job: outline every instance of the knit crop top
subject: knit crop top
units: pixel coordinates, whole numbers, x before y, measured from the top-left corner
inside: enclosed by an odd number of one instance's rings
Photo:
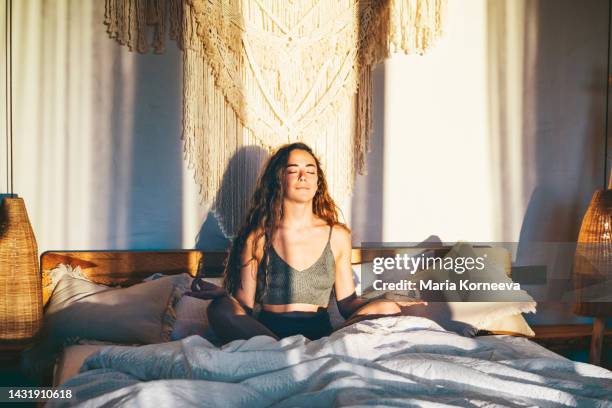
[[[301,303],[305,304],[328,305],[330,295],[335,279],[335,261],[330,243],[332,228],[331,226],[327,244],[318,260],[311,266],[302,270],[298,270],[290,266],[280,257],[272,245],[268,266],[267,286],[264,291],[262,298],[263,303],[273,305]]]

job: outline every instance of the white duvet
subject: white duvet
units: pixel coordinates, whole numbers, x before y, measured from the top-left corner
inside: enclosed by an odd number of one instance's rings
[[[467,338],[445,330],[429,319],[405,316],[384,318],[358,323],[317,341],[309,341],[300,335],[277,341],[264,336],[233,342],[219,349],[197,335],[169,343],[136,347],[108,346],[86,360],[80,374],[64,384],[62,388],[70,388],[77,397],[71,401],[53,401],[47,406],[56,407],[78,404],[84,407],[116,406],[135,407],[250,407],[403,406],[466,406],[471,407],[522,406],[555,406],[612,407],[612,372],[593,365],[570,361],[525,339],[506,336]]]

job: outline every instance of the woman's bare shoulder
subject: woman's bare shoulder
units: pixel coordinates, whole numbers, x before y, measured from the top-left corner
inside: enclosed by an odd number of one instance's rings
[[[351,230],[344,224],[340,223],[336,223],[333,227],[332,232],[332,243],[334,243],[336,247],[346,247],[347,245],[351,246]]]
[[[351,230],[346,224],[338,222],[339,223],[335,223],[333,227],[333,233],[338,233],[350,236],[351,234]]]

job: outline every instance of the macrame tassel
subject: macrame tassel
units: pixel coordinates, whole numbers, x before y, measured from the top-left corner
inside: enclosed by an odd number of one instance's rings
[[[165,42],[168,23],[170,27],[170,39],[180,40],[179,25],[181,20],[182,0],[106,0],[105,7],[105,17],[104,22],[107,26],[109,37],[117,40],[120,44],[125,45],[132,51],[140,53],[148,53],[151,47],[155,53],[163,53],[165,49]],[[150,44],[147,38],[152,37]]]
[[[168,0],[169,35],[170,39],[175,40],[181,49],[185,49],[183,48],[184,40],[182,26],[187,25],[184,19],[183,0]],[[160,18],[164,18],[163,14]]]
[[[366,174],[365,156],[365,152],[369,151],[370,141],[370,136],[372,132],[373,124],[372,110],[373,96],[372,83],[373,83],[371,66],[366,66],[360,69],[360,79],[357,97],[357,128],[355,138],[355,145],[354,150],[355,160],[354,167],[357,173],[362,174]]]
[[[434,43],[442,34],[442,25],[446,8],[446,0],[389,0],[388,35],[388,50],[392,53],[397,53],[401,52],[407,54],[415,53],[422,54],[431,47]]]
[[[146,16],[145,20],[146,24],[153,27],[153,36],[152,45],[156,53],[162,53],[165,47],[166,25],[166,12],[165,8],[166,4],[166,0],[148,0],[150,6],[146,11]],[[146,39],[144,39],[145,43]]]

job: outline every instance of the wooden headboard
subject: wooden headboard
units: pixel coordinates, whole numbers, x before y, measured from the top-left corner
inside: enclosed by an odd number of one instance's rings
[[[213,278],[222,276],[225,260],[228,252],[220,251],[178,250],[134,251],[98,250],[96,251],[46,251],[41,256],[40,265],[43,282],[43,300],[45,304],[50,295],[46,289],[49,282],[48,272],[62,263],[74,267],[79,266],[83,275],[93,282],[108,285],[130,286],[155,273],[173,274],[188,273],[194,277],[200,270],[204,276]],[[352,264],[359,264],[372,261],[375,257],[384,256],[392,256],[403,251],[408,248],[352,248]],[[411,250],[434,250],[436,256],[444,256],[451,247],[419,248],[411,248]]]
[[[41,273],[50,270],[61,264],[80,266],[82,273],[89,279],[100,284],[129,286],[156,272],[168,274],[188,273],[194,276],[201,270],[206,277],[221,277],[227,252],[221,251],[175,250],[138,251],[128,250],[123,251],[103,250],[95,251],[47,251],[42,254],[40,263]],[[373,258],[380,256],[392,256],[403,248],[374,249],[364,248],[352,248],[352,264],[371,262]],[[442,257],[451,247],[439,247],[434,250],[440,253]]]
[[[189,273],[194,277],[201,267],[206,276],[221,276],[223,269],[223,263],[226,257],[226,252],[205,252],[194,250],[161,250],[159,251],[47,251],[41,255],[41,272],[44,273],[62,264],[80,267],[83,275],[94,282],[109,285],[116,285],[127,286],[141,281],[146,277],[157,272],[167,274]]]

